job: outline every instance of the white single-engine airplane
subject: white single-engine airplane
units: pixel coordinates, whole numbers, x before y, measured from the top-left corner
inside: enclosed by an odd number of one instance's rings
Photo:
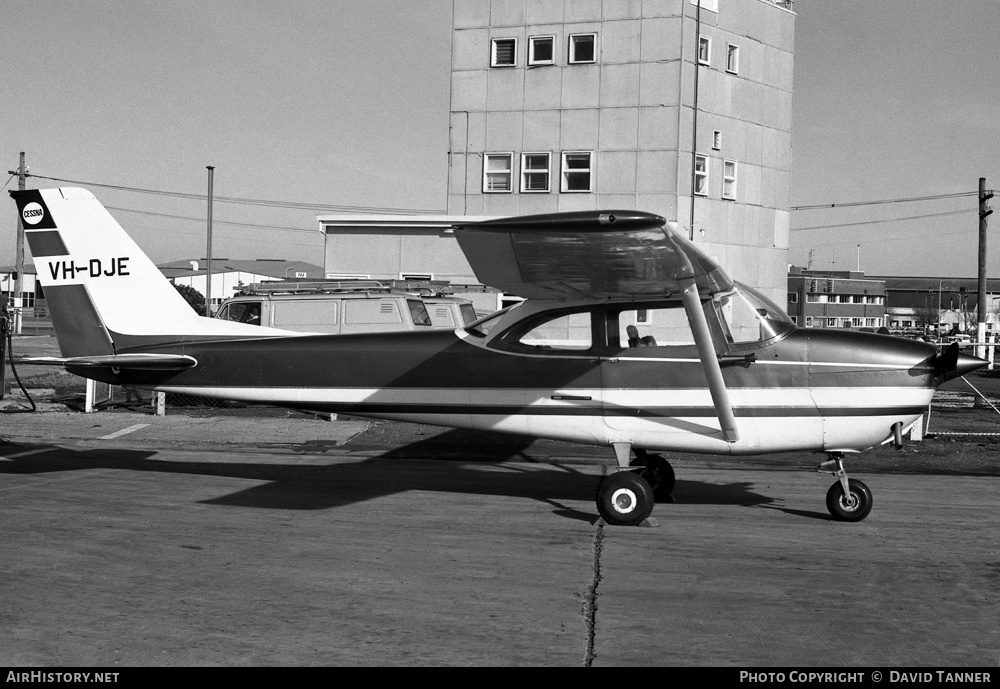
[[[90,192],[73,187],[13,192],[49,308],[62,356],[29,361],[62,365],[69,372],[115,385],[455,427],[514,433],[612,447],[618,467],[601,482],[596,505],[606,523],[634,526],[650,515],[655,499],[668,497],[674,485],[673,468],[652,450],[744,455],[804,450],[828,453],[830,472],[839,477],[827,494],[827,507],[835,519],[859,522],[873,506],[869,488],[844,473],[843,455],[895,440],[922,416],[938,384],[987,363],[959,352],[957,345],[942,353],[928,343],[858,332],[796,328],[780,308],[732,279],[660,216],[636,211],[600,211],[518,217],[459,225],[455,234],[481,282],[528,299],[457,330],[338,335],[304,334],[198,316]]]

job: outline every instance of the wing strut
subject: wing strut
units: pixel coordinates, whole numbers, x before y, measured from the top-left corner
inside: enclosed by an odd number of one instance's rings
[[[724,439],[731,444],[740,439],[731,402],[724,381],[709,327],[705,317],[697,286],[693,278],[688,278],[681,281],[681,297],[692,331],[720,424]]]

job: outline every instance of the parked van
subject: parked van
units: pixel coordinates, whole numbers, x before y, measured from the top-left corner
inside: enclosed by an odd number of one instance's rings
[[[262,283],[251,285],[240,294],[224,301],[216,313],[216,318],[301,332],[335,334],[413,330],[436,327],[454,329],[477,319],[469,300],[445,296],[427,296],[385,288],[376,282],[354,283]]]

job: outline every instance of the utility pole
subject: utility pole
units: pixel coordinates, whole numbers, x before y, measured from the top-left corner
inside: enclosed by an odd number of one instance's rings
[[[982,176],[979,180],[979,237],[978,260],[978,288],[977,343],[984,343],[986,339],[987,293],[986,261],[987,257],[987,218],[993,211],[987,206],[987,202],[994,194],[986,191],[986,179]],[[976,355],[985,358],[986,348],[984,344],[979,344],[977,348]]]
[[[207,213],[207,254],[206,295],[205,316],[211,318],[212,314],[211,304],[212,302],[211,294],[212,272],[212,225],[214,185],[214,166],[207,166],[208,174]]]
[[[24,247],[25,241],[24,227],[22,219],[18,214],[17,224],[15,270],[16,271],[14,287],[12,297],[15,301],[13,305],[12,333],[20,335],[22,331],[22,319],[21,302],[23,290],[23,279],[25,255]],[[19,160],[19,166],[16,172],[18,176],[18,190],[23,191],[26,187],[27,169],[25,163],[25,153],[20,151]],[[12,170],[8,172],[15,174]]]

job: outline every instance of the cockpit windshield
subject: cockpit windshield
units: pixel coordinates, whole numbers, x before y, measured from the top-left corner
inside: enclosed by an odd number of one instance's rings
[[[715,306],[729,342],[733,344],[751,344],[770,340],[792,329],[795,325],[783,310],[757,291],[738,282],[735,290],[715,297]]]

